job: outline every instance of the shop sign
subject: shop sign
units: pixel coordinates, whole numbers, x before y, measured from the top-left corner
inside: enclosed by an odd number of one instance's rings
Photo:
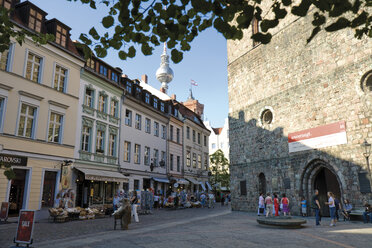
[[[320,148],[338,145],[347,143],[346,128],[345,121],[338,122],[326,125],[288,134],[288,141],[289,153]]]
[[[62,166],[62,171],[61,175],[62,174],[61,178],[62,184],[62,189],[64,189],[65,190],[70,188],[71,173],[70,172],[69,166]]]
[[[174,183],[174,187],[177,188],[178,188],[179,184],[178,183]]]
[[[6,221],[8,217],[9,203],[10,202],[2,202],[0,212],[0,220],[4,219]]]
[[[19,217],[17,230],[16,235],[14,242],[18,244],[31,244],[33,240],[32,237],[33,233],[34,223],[35,211],[33,210],[20,210],[20,214]]]
[[[27,166],[27,157],[17,156],[5,154],[0,154],[0,163],[2,163],[13,166]]]
[[[100,181],[117,182],[120,182],[124,180],[122,179],[110,177],[108,177],[93,175],[85,175],[85,179],[87,180]]]

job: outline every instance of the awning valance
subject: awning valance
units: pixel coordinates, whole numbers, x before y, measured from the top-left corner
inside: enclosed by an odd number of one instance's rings
[[[198,185],[202,184],[202,183],[198,181],[194,178],[190,177],[186,177],[187,180],[196,185]]]
[[[152,177],[153,180],[159,182],[166,183],[170,183],[170,181],[166,178],[160,178]]]
[[[75,168],[77,169],[83,173],[84,173],[86,181],[87,180],[101,181],[116,182],[128,182],[129,180],[125,176],[118,172],[102,170],[91,169],[81,168]]]
[[[177,183],[180,184],[188,185],[189,183],[190,182],[184,179],[177,179]]]
[[[212,188],[209,182],[207,180],[206,184],[209,190],[212,190]]]

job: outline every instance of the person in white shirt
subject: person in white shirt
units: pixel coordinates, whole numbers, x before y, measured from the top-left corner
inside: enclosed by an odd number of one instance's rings
[[[154,196],[154,208],[157,209],[159,208],[159,196],[160,195],[156,194]]]
[[[258,216],[263,215],[265,215],[265,207],[263,193],[260,193],[258,207],[259,205],[258,210]]]
[[[335,226],[336,218],[336,208],[334,198],[335,200],[334,194],[332,192],[328,192],[328,198],[329,196],[328,202],[325,202],[325,204],[329,206],[331,221],[330,226]]]

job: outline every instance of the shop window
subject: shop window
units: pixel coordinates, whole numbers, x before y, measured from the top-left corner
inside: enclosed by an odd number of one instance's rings
[[[42,62],[42,58],[30,52],[29,52],[27,57],[26,68],[26,72],[25,77],[28,79],[37,83],[40,83],[41,79],[41,72]]]
[[[82,132],[81,149],[81,150],[86,152],[90,152],[90,148],[91,132],[91,128],[88,126],[83,126]]]
[[[131,142],[125,141],[124,144],[124,161],[126,162],[130,162],[130,158],[131,146]]]
[[[173,154],[170,154],[170,169],[172,172],[174,168],[173,167],[173,161],[174,159]]]
[[[26,104],[22,102],[19,120],[18,131],[18,136],[20,136],[30,138],[34,138],[34,131],[35,127],[36,117],[37,108]]]
[[[132,126],[132,111],[131,111],[127,109],[126,108],[125,119],[125,125],[130,126]]]
[[[85,91],[84,105],[90,107],[90,108],[94,108],[94,90],[89,88],[86,88]]]
[[[67,69],[60,67],[62,66],[56,65],[55,68],[54,82],[54,86],[52,87],[58,91],[62,92],[66,92],[65,85],[66,87],[67,75]]]
[[[105,181],[105,203],[112,203],[113,201],[113,192],[115,188],[115,183],[111,182],[106,183]]]
[[[35,9],[31,8],[30,9],[29,18],[28,27],[31,29],[36,31],[37,32],[41,32],[41,28],[42,22],[43,17],[41,13],[37,12]]]
[[[103,199],[102,194],[104,192],[101,192],[101,182],[93,182],[92,184],[93,194],[93,198],[92,200],[93,204],[101,204],[103,203]]]
[[[111,133],[109,137],[109,140],[108,155],[114,157],[116,156],[116,135]]]
[[[136,113],[135,124],[135,128],[139,130],[141,130],[141,115],[137,114]]]
[[[189,168],[191,165],[191,153],[192,152],[188,151],[186,153],[186,164]]]
[[[67,30],[61,26],[59,25],[57,25],[56,30],[56,43],[62,45],[60,46],[66,47],[67,34]]]
[[[61,143],[62,139],[61,135],[62,133],[62,126],[63,116],[60,114],[56,114],[58,113],[51,112],[50,115],[49,126],[48,137],[48,141],[50,142]]]
[[[196,168],[197,161],[197,157],[196,153],[193,153],[193,168]]]
[[[105,135],[105,131],[101,130],[97,130],[96,143],[96,153],[99,154],[104,154],[104,145]]]
[[[154,122],[154,135],[158,137],[159,135],[159,123],[158,122]]]
[[[140,164],[141,150],[141,146],[139,144],[135,144],[134,151],[134,163],[139,164]]]
[[[11,69],[11,58],[14,47],[14,46],[13,42],[8,49],[0,53],[0,68],[1,70],[10,71]]]

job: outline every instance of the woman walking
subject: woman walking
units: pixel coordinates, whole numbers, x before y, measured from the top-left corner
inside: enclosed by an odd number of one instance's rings
[[[285,217],[289,212],[289,199],[287,198],[285,193],[283,193],[282,196],[281,202],[283,210],[282,208],[282,210],[284,214]]]
[[[332,192],[328,192],[328,198],[329,196],[328,202],[325,202],[325,204],[329,206],[331,221],[330,226],[335,226],[336,218],[336,209],[335,200],[334,200],[335,198],[333,193]]]
[[[258,216],[262,215],[260,214],[265,215],[265,203],[264,194],[262,193],[260,193],[258,207],[259,205],[258,210]]]
[[[137,207],[138,201],[137,192],[135,191],[133,191],[133,194],[131,199],[132,211],[131,215],[134,216],[135,222],[139,222],[139,220],[137,212]]]
[[[279,200],[277,195],[275,192],[274,197],[274,202],[275,216],[279,216]]]
[[[273,201],[270,195],[270,193],[267,193],[267,197],[265,198],[266,210],[266,217],[268,217],[269,213],[271,217],[272,216],[273,210]]]

